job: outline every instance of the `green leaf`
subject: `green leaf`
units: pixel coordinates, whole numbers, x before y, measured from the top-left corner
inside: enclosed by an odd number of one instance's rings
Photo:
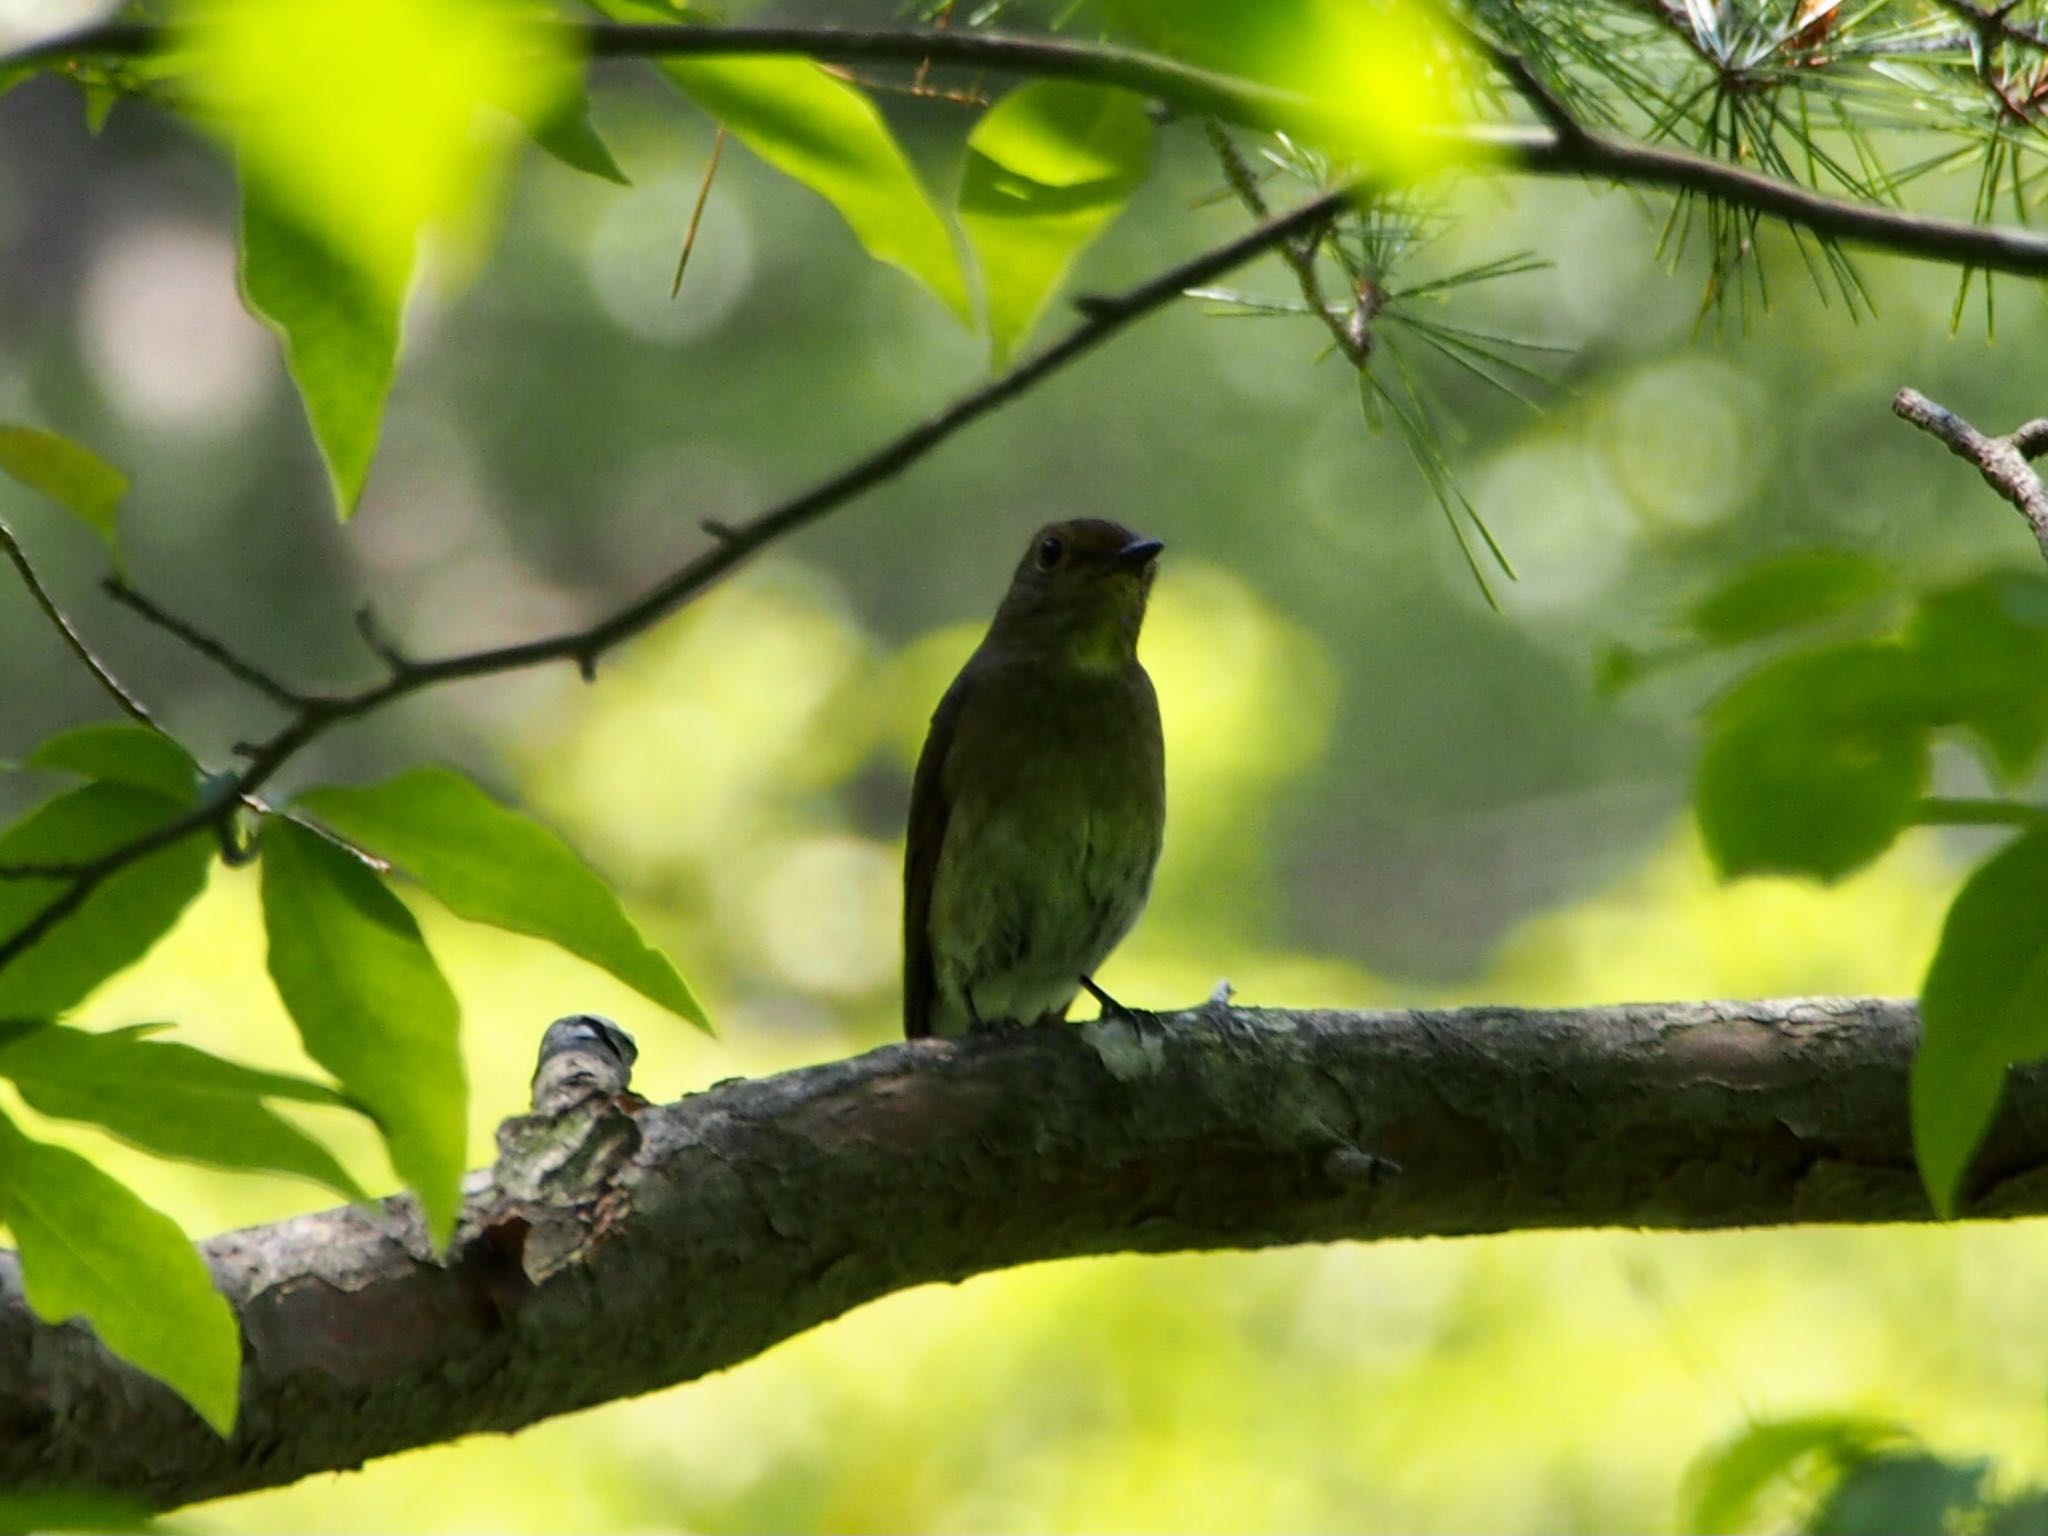
[[[376,282],[278,207],[261,186],[243,183],[240,281],[247,306],[277,331],[325,465],[340,516],[345,519],[356,509],[368,474],[396,365],[403,291]]]
[[[81,906],[0,971],[0,1018],[50,1018],[78,1003],[102,981],[142,957],[171,926],[204,886],[214,848],[200,832],[136,861],[102,881]],[[84,861],[155,829],[185,813],[185,806],[151,791],[116,783],[97,783],[57,796],[0,833],[0,866]],[[40,879],[0,879],[0,935],[12,935],[66,889],[66,882]]]
[[[458,1213],[464,1154],[467,1090],[458,1044],[459,1006],[406,908],[361,860],[303,827],[272,817],[262,831],[262,895],[270,973],[311,1057],[333,1073],[347,1094],[377,1119],[394,1169],[417,1193],[435,1243],[445,1243]]]
[[[84,121],[89,134],[96,138],[101,134],[114,107],[120,99],[120,92],[106,82],[80,81],[84,111]]]
[[[1922,990],[1923,1037],[1910,1074],[1913,1138],[1922,1176],[1936,1210],[1952,1215],[1963,1175],[1996,1110],[2009,1064],[2048,1056],[2048,830],[2025,833],[1977,870],[1965,884],[1950,909]]]
[[[56,1490],[27,1492],[0,1492],[0,1536],[36,1536],[52,1532],[100,1532],[121,1533],[148,1532],[162,1529],[152,1518],[146,1506],[132,1498],[86,1487]]]
[[[2039,1536],[2048,1531],[2048,1489],[2032,1489],[1990,1508],[1987,1519],[1979,1531],[1977,1536]]]
[[[905,271],[940,299],[963,323],[972,324],[972,310],[952,236],[921,180],[876,107],[862,90],[805,59],[771,57],[659,59],[660,71],[761,159],[829,201],[871,256]],[[675,10],[646,0],[593,0],[596,9],[613,19],[676,21]]]
[[[1624,642],[1609,639],[1600,642],[1593,656],[1593,690],[1601,699],[1612,699],[1636,684],[1652,670],[1660,657]]]
[[[359,845],[398,866],[460,917],[545,939],[606,970],[668,1010],[708,1029],[702,1006],[669,960],[646,943],[624,912],[612,889],[552,831],[492,800],[466,777],[432,766],[414,769],[373,787],[320,787],[297,796],[297,804]]]
[[[66,772],[97,781],[124,784],[156,792],[187,807],[197,803],[197,791],[204,772],[180,744],[162,733],[137,725],[115,723],[80,727],[50,738],[32,750],[24,761],[27,767]]]
[[[578,87],[560,95],[552,106],[531,122],[528,129],[535,143],[560,162],[574,169],[622,185],[630,184],[592,120],[587,92]]]
[[[0,1115],[0,1215],[12,1232],[20,1256],[24,1294],[33,1311],[51,1323],[83,1315],[110,1351],[173,1387],[219,1433],[226,1436],[234,1425],[241,1360],[239,1328],[226,1299],[215,1289],[203,1260],[174,1223],[77,1153],[35,1141]]]
[[[180,1043],[146,1040],[139,1028],[98,1034],[49,1024],[0,1042],[0,1076],[12,1081],[28,1104],[46,1117],[90,1122],[152,1153],[224,1167],[262,1169],[300,1176],[335,1190],[348,1199],[366,1202],[370,1198],[326,1148],[272,1111],[264,1101],[271,1097],[339,1107],[347,1103],[329,1087],[303,1079],[250,1068]]]
[[[1935,707],[1944,723],[1960,723],[1985,743],[1995,767],[2009,784],[2019,782],[2030,772],[2048,741],[2048,578],[1998,572],[1926,598],[1906,640],[1919,657]]]
[[[1262,114],[1260,125],[1372,169],[1376,178],[1406,181],[1473,157],[1473,150],[1434,130],[1460,119],[1461,59],[1466,53],[1430,5],[1414,0],[1259,0],[1112,0],[1109,9],[1151,46],[1217,72],[1275,87],[1284,94]]]
[[[1905,649],[1891,644],[1859,644],[1786,656],[1755,671],[1712,708],[1695,790],[1696,815],[1709,853],[1725,877],[1774,871],[1837,880],[1885,850],[1909,821],[1928,775],[1930,733],[1917,669]]]
[[[306,232],[387,299],[403,294],[413,270],[420,233],[429,229],[461,239],[483,224],[497,173],[515,139],[502,123],[480,119],[479,106],[496,106],[524,122],[542,115],[574,77],[566,30],[548,27],[539,9],[497,0],[207,0],[204,24],[182,34],[188,70],[179,98],[232,142],[245,187],[259,188],[287,222]]]
[[[1955,1518],[1976,1505],[1990,1468],[1985,1460],[1955,1463],[1922,1451],[1901,1451],[1873,1457],[1849,1469],[1804,1528],[1809,1536],[1938,1536],[1958,1528]]]
[[[130,484],[124,475],[89,450],[60,436],[27,426],[0,423],[0,469],[78,518],[102,540],[118,563],[118,507]]]
[[[1749,1424],[1733,1438],[1697,1460],[1687,1473],[1690,1509],[1682,1523],[1685,1529],[1708,1533],[1731,1533],[1753,1525],[1767,1491],[1815,1460],[1839,1468],[1867,1458],[1902,1433],[1896,1425],[1853,1415],[1823,1414]]]
[[[574,78],[563,30],[546,27],[534,9],[493,0],[210,0],[204,28],[192,27],[184,38],[190,68],[181,99],[232,142],[242,189],[242,287],[250,309],[278,329],[344,518],[355,508],[367,474],[398,348],[400,316],[424,230],[450,237],[445,248],[466,255],[492,227],[492,189],[513,137],[476,110],[489,103],[525,123],[543,118]]]
[[[959,196],[960,219],[978,259],[995,361],[1000,364],[1032,327],[1076,257],[1119,214],[1147,172],[1152,128],[1143,101],[1125,91],[1062,81],[1040,81],[1013,90],[985,114],[970,135]]]
[[[1840,550],[1814,550],[1777,557],[1750,565],[1693,603],[1688,612],[1689,627],[1702,639],[1714,645],[1732,645],[1758,639],[1847,613],[1897,589],[1897,576],[1886,566],[1861,554]]]

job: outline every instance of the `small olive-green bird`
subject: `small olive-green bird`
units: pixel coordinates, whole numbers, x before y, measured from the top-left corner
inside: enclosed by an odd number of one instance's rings
[[[1163,746],[1156,694],[1135,650],[1161,543],[1107,520],[1079,519],[1051,524],[1036,533],[983,641],[948,689],[934,714],[913,781],[905,874],[904,1028],[910,1039],[1002,1024],[1059,1021],[1084,985],[1106,1003],[1091,975],[1132,926],[1144,905],[1161,845],[1165,806]]]

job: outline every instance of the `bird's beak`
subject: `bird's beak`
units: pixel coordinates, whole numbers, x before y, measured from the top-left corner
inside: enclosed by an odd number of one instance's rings
[[[1163,542],[1157,539],[1139,538],[1131,541],[1116,552],[1114,559],[1119,565],[1134,569],[1141,569],[1151,563],[1164,548]]]

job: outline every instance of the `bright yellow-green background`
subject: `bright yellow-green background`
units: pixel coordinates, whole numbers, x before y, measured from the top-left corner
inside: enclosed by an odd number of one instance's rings
[[[1539,419],[1436,371],[1460,469],[1524,576],[1488,614],[1398,443],[1371,438],[1318,333],[1288,323],[1166,315],[768,559],[607,664],[595,688],[557,672],[451,689],[322,746],[300,778],[365,778],[425,755],[456,759],[572,836],[701,987],[722,1033],[714,1043],[546,948],[423,915],[466,1009],[473,1161],[522,1098],[540,1028],[565,1011],[608,1012],[641,1041],[640,1086],[654,1097],[866,1048],[893,1031],[897,860],[909,765],[928,711],[1038,520],[1082,510],[1117,514],[1170,545],[1144,647],[1166,710],[1173,814],[1154,907],[1103,979],[1134,1003],[1185,1003],[1227,977],[1250,1003],[1339,1005],[1912,991],[1960,872],[1987,841],[1922,833],[1839,889],[1711,879],[1683,815],[1693,716],[1725,670],[1680,669],[1615,702],[1591,686],[1601,642],[1658,643],[1682,599],[1752,554],[1832,543],[1865,549],[1928,581],[2033,556],[2011,515],[1885,407],[1910,382],[1996,427],[2040,410],[2041,307],[2003,288],[1998,342],[1947,338],[1949,275],[1873,261],[1876,323],[1818,304],[1787,245],[1772,237],[1775,313],[1693,342],[1700,264],[1653,265],[1654,223],[1626,196],[1475,182],[1426,274],[1533,245],[1557,262],[1448,313],[1572,345],[1566,393]],[[1652,1238],[1603,1233],[1053,1265],[890,1298],[710,1382],[180,1516],[190,1530],[1670,1530],[1689,1461],[1752,1419],[1836,1409],[1896,1418],[1946,1451],[1994,1454],[2012,1478],[2042,1475],[2048,1243],[2023,1226]],[[636,185],[621,191],[530,158],[514,178],[500,250],[463,288],[420,298],[379,464],[357,522],[339,530],[270,344],[234,307],[230,186],[215,153],[147,109],[123,108],[96,144],[52,81],[0,100],[0,412],[76,435],[134,474],[126,531],[138,580],[309,683],[367,677],[348,617],[364,598],[418,650],[517,637],[605,610],[699,543],[698,518],[740,516],[899,427],[980,375],[980,346],[899,275],[867,265],[829,212],[730,148],[681,299],[666,286],[709,132],[639,74],[606,75],[598,111]],[[89,1023],[175,1019],[180,1036],[261,1063],[301,1064],[263,970],[252,875],[223,872],[169,943],[91,1001]],[[261,707],[97,600],[93,548],[16,499],[7,502],[92,634],[213,762],[268,720]],[[1129,280],[1235,227],[1192,140],[1172,135],[1132,214],[1083,267],[1085,286]],[[103,712],[17,595],[0,599],[0,754]],[[196,1233],[322,1204],[301,1186],[173,1167],[92,1146]],[[938,186],[958,173],[959,109],[917,104],[898,120]],[[389,1179],[369,1137],[315,1116],[369,1179]],[[1977,788],[1972,763],[1945,750],[1941,788]],[[13,775],[0,792],[11,810],[50,786]],[[1240,285],[1283,296],[1285,273],[1259,269]]]

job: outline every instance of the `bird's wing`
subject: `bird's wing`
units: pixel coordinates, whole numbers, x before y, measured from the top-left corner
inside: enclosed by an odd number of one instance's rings
[[[943,769],[971,683],[968,672],[962,671],[936,708],[913,778],[905,868],[903,1008],[905,1038],[930,1036],[936,981],[929,928],[933,888],[950,812],[943,782]]]

